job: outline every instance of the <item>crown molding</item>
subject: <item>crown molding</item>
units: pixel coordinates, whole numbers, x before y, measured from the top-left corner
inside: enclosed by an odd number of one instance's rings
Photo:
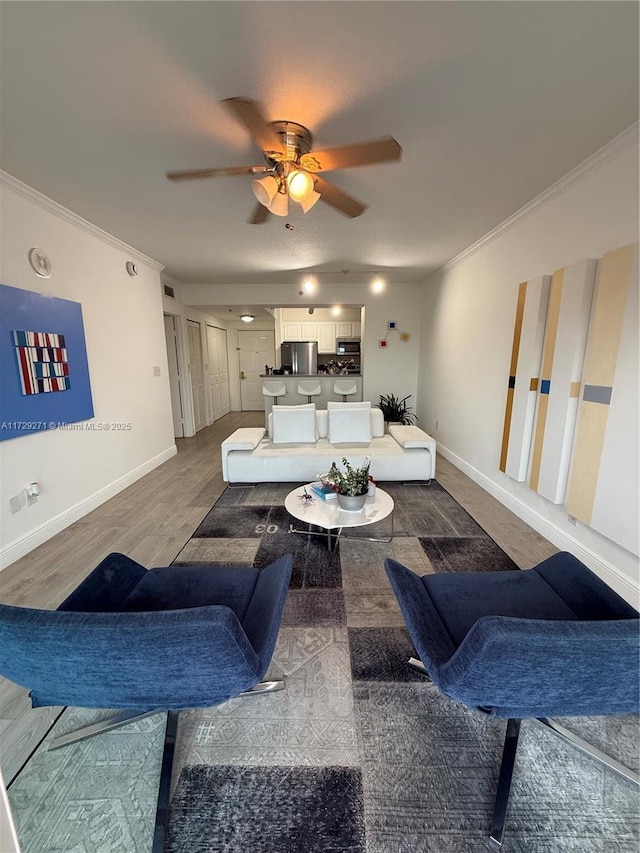
[[[68,209],[6,172],[0,170],[0,187],[6,187],[32,202],[41,208],[107,244],[117,249],[136,260],[159,272],[164,269],[164,265],[151,258]]]
[[[459,264],[499,237],[517,224],[531,215],[540,207],[556,196],[566,191],[597,168],[604,162],[616,156],[622,151],[631,146],[638,146],[640,139],[640,123],[636,122],[626,129],[597,151],[497,226],[432,273],[429,277],[437,272],[446,272]]]

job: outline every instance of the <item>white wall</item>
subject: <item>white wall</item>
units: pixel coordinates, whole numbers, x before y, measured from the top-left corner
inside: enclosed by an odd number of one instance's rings
[[[412,395],[409,405],[416,405],[420,333],[419,324],[421,301],[421,286],[416,284],[389,284],[382,294],[372,294],[364,285],[346,285],[340,282],[324,282],[316,300],[325,304],[364,305],[362,340],[363,397],[377,403],[380,394]],[[195,285],[183,284],[180,289],[183,303],[202,306],[209,305],[213,314],[217,305],[244,304],[269,307],[290,305],[297,289],[291,285]],[[409,331],[411,338],[404,344],[397,333],[389,333],[389,345],[387,349],[379,348],[379,340],[387,335],[387,320],[395,320],[401,330]]]
[[[638,589],[638,562],[632,554],[583,525],[571,525],[564,507],[555,505],[498,471],[498,467],[518,283],[587,258],[593,258],[638,239],[638,149],[636,128],[616,140],[544,194],[506,224],[426,281],[423,297],[418,409],[422,425],[433,434],[446,456],[560,548],[572,551],[629,599]],[[638,478],[638,471],[626,471],[624,475]]]
[[[5,285],[81,302],[95,415],[94,422],[131,422],[131,431],[45,431],[0,442],[0,530],[0,565],[8,565],[176,453],[172,424],[158,264],[123,245],[8,176],[0,176],[0,281]],[[41,492],[38,502],[11,516],[7,499],[33,481],[40,482]],[[38,278],[29,265],[27,255],[33,245],[44,249],[52,262],[51,279]],[[134,278],[127,274],[124,263],[135,259],[139,272]],[[154,376],[154,366],[160,366],[160,377]]]

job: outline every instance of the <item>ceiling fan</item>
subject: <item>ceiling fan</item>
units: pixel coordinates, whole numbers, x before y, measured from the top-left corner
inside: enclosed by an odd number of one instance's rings
[[[253,181],[253,191],[259,203],[248,220],[252,224],[263,224],[271,213],[281,216],[288,216],[290,200],[299,203],[305,213],[321,200],[353,219],[362,214],[367,206],[322,177],[317,173],[400,159],[403,150],[393,136],[316,151],[312,150],[313,136],[307,128],[297,123],[288,121],[267,121],[260,104],[252,99],[236,97],[221,102],[246,129],[263,153],[267,165],[244,166],[189,170],[166,172],[168,180],[178,181],[244,174],[261,175]]]

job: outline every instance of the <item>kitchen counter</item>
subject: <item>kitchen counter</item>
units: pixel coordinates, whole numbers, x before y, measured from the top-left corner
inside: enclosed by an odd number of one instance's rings
[[[320,373],[316,374],[260,375],[261,382],[285,382],[286,394],[278,398],[278,405],[299,405],[308,402],[307,395],[298,394],[297,388],[300,381],[305,382],[312,380],[318,380],[321,387],[321,393],[312,397],[317,409],[325,409],[328,401],[342,401],[342,396],[334,393],[333,386],[335,381],[354,381],[357,387],[357,393],[347,397],[347,401],[359,401],[363,400],[362,391],[362,374],[333,375]],[[265,409],[267,414],[271,411],[274,400],[272,396],[264,395]]]

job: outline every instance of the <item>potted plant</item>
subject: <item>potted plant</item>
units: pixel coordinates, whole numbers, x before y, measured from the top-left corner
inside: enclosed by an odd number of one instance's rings
[[[412,407],[407,405],[407,401],[411,395],[408,395],[404,398],[400,399],[393,394],[388,395],[380,395],[380,399],[379,408],[382,410],[385,423],[397,423],[407,425],[413,424],[418,418],[412,411]]]
[[[343,509],[349,511],[358,511],[363,507],[367,497],[369,485],[369,479],[370,457],[367,456],[361,468],[354,468],[345,457],[341,460],[345,468],[345,474],[338,467],[334,461],[329,471],[323,478],[323,482],[327,483],[333,487],[337,494],[337,503]]]

